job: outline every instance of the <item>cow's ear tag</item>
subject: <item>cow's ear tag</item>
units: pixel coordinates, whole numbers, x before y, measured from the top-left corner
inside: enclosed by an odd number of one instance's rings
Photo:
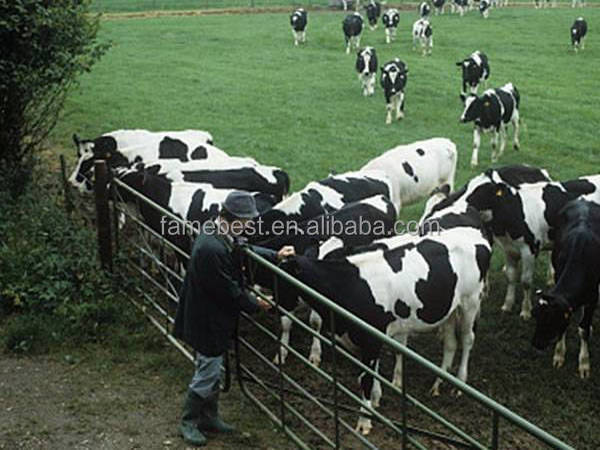
[[[498,189],[496,192],[496,196],[500,197],[503,196],[503,191],[502,189]]]
[[[566,319],[568,320],[570,316],[570,312],[565,312],[564,315],[565,319]]]
[[[491,102],[488,101],[484,102],[484,106],[487,107],[491,106],[490,105],[490,103]]]
[[[105,154],[105,158],[108,159],[109,159],[111,155],[110,152],[108,152]]]

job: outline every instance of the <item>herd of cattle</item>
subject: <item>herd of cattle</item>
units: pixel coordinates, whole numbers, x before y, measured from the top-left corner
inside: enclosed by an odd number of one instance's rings
[[[576,311],[584,311],[579,326],[580,339],[579,374],[584,379],[590,372],[588,344],[592,315],[598,300],[599,275],[596,267],[600,253],[600,174],[566,181],[553,181],[545,170],[522,165],[490,169],[473,178],[458,191],[453,191],[458,152],[454,143],[447,138],[433,138],[395,147],[353,171],[310,182],[298,192],[290,193],[289,175],[280,168],[262,165],[252,158],[232,157],[214,146],[211,134],[203,131],[151,132],[144,130],[118,130],[88,141],[74,137],[80,159],[69,181],[83,191],[91,190],[95,160],[106,160],[116,178],[170,212],[198,226],[216,219],[222,201],[232,189],[249,191],[256,199],[260,213],[261,231],[247,237],[251,243],[274,249],[293,244],[298,254],[282,267],[362,320],[404,343],[411,333],[441,328],[444,339],[442,369],[450,369],[457,347],[457,329],[463,347],[457,377],[466,382],[469,356],[475,337],[475,322],[479,315],[494,246],[499,246],[505,254],[508,286],[502,310],[509,312],[515,300],[519,262],[524,293],[520,316],[527,320],[533,315],[537,322],[532,345],[541,349],[558,340],[554,355],[554,365],[560,367],[564,363],[566,326]],[[180,227],[170,227],[171,220],[162,212],[119,187],[116,200],[131,203],[146,225],[186,252],[190,250],[190,236]],[[382,344],[355,325],[341,319],[336,322],[336,333],[373,371],[378,369]],[[552,250],[555,286],[533,298],[533,270],[536,257],[544,250]],[[396,233],[396,219],[402,207],[429,197],[416,233]],[[379,381],[366,374],[360,378],[362,398],[367,407],[377,407],[382,392]],[[296,288],[280,281],[279,298],[285,309],[293,309],[302,301]],[[312,309],[310,325],[319,330],[327,312],[319,302],[302,297]],[[272,287],[273,278],[257,270],[252,281],[267,289]],[[356,233],[356,227],[326,227],[333,219],[345,225],[370,223],[369,231]],[[315,365],[320,363],[320,340],[314,339],[309,358]],[[399,386],[403,380],[401,358],[397,358],[393,382]],[[360,416],[357,429],[366,434],[371,430],[371,420]],[[282,318],[282,341],[288,343],[291,320]],[[439,395],[439,378],[432,387],[432,394]],[[285,359],[285,346],[278,357]]]

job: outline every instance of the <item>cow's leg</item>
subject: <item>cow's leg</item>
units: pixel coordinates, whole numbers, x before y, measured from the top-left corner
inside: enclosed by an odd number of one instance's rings
[[[475,340],[475,334],[474,330],[475,326],[475,322],[479,313],[481,293],[483,289],[482,282],[474,294],[467,299],[463,304],[460,324],[461,326],[461,342],[462,348],[461,355],[461,359],[457,375],[460,380],[466,383],[468,376],[468,364],[471,350]],[[456,391],[456,395],[460,395],[460,391]]]
[[[397,353],[395,358],[396,360],[394,369],[393,382],[392,380],[393,385],[400,389],[402,388],[402,381],[403,361],[403,357],[401,353]],[[392,337],[405,346],[407,345],[408,335],[406,334],[399,334]]]
[[[532,304],[531,295],[532,297],[532,289],[535,266],[535,256],[527,249],[521,253],[522,266],[521,281],[523,289],[523,298],[520,315],[523,320],[528,320],[531,318]]]
[[[401,92],[396,96],[396,120],[400,120],[404,118],[404,111],[403,113],[404,105],[404,94],[405,93]]]
[[[513,116],[512,122],[514,130],[513,143],[513,147],[516,151],[520,149],[519,134],[519,114],[516,110]]]
[[[370,77],[370,95],[374,95],[375,88],[376,84],[376,76],[374,72]]]
[[[596,297],[589,305],[584,306],[583,317],[579,325],[579,329],[578,330],[580,338],[580,349],[578,361],[579,363],[578,369],[580,378],[584,379],[590,377],[590,358],[588,345],[592,330],[592,318],[598,302],[598,294],[596,291]]]
[[[310,362],[317,367],[320,365],[321,359],[322,350],[321,345],[321,341],[318,337],[313,337],[309,359]],[[311,328],[320,334],[321,329],[322,325],[322,319],[320,315],[315,311],[311,310],[309,318],[309,324]]]
[[[371,392],[371,396],[370,399],[374,408],[376,408],[380,406],[380,400],[382,396],[382,392],[381,383],[378,378],[374,378],[373,385]],[[379,361],[377,361],[376,366],[376,372],[379,373]]]
[[[357,35],[359,36],[356,36],[355,43],[355,48],[357,51],[360,47],[360,45],[361,35]]]
[[[441,369],[447,372],[452,365],[455,355],[457,347],[456,330],[456,312],[453,312],[450,318],[442,325],[443,347],[443,355]],[[431,396],[440,396],[439,387],[442,382],[442,378],[437,377],[430,391]]]
[[[298,44],[298,33],[294,30],[292,30],[294,41],[294,45],[297,46]]]
[[[553,357],[553,365],[555,368],[559,368],[563,366],[565,360],[566,348],[566,331],[556,344]]]
[[[506,141],[506,127],[504,123],[501,123],[499,130],[500,144],[498,156],[498,158],[503,155],[505,149]]]
[[[367,372],[363,372],[359,378],[359,382],[361,387],[362,401],[364,405],[361,408],[361,413],[369,413],[368,408],[372,408],[372,401],[371,401],[374,382],[374,377]],[[361,415],[358,420],[356,431],[364,435],[368,435],[372,428],[371,419]],[[371,359],[363,357],[362,362],[372,370],[377,370],[378,364],[378,359]]]
[[[286,359],[288,354],[288,349],[283,345],[289,345],[289,341],[290,333],[292,325],[292,321],[286,316],[281,316],[281,326],[282,330],[280,340],[281,344],[285,344],[279,346],[278,352],[275,356],[273,360],[275,364],[285,364]]]
[[[499,129],[493,129],[491,133],[492,133],[491,143],[492,147],[491,161],[492,163],[497,162],[498,158],[498,155],[497,151],[499,135],[500,134]]]
[[[519,254],[509,250],[505,252],[506,261],[505,266],[505,270],[508,281],[507,290],[504,303],[500,309],[504,312],[509,312],[511,311],[515,301],[516,289],[518,273],[518,268],[520,256]]]
[[[387,113],[386,118],[386,124],[391,124],[392,120],[392,109],[393,111],[392,99],[389,99],[386,104],[386,109]]]
[[[306,41],[306,32],[304,31],[302,31],[302,39],[301,39],[304,44]]]
[[[473,149],[471,161],[471,167],[476,167],[478,164],[478,155],[480,144],[481,137],[479,128],[477,126],[474,128],[473,137]]]
[[[390,29],[388,28],[385,29],[386,43],[389,44],[390,44],[391,40],[391,36]]]

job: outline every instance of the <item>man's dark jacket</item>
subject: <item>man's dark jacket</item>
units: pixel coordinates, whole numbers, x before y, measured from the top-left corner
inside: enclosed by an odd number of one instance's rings
[[[257,302],[244,291],[241,285],[242,276],[241,269],[224,241],[225,237],[206,234],[200,234],[194,244],[183,285],[180,294],[173,334],[176,338],[180,339],[205,356],[219,356],[226,351],[235,329],[240,309],[252,314],[259,309]],[[251,248],[265,258],[275,259],[275,252],[258,247]]]

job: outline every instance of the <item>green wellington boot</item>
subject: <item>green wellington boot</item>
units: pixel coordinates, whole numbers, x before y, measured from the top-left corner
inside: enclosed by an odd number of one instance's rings
[[[193,445],[200,446],[205,445],[207,441],[206,437],[202,434],[198,428],[198,423],[203,414],[202,410],[204,406],[204,400],[192,391],[193,390],[188,389],[183,408],[183,412],[179,430],[185,442]]]
[[[220,391],[218,390],[207,398],[203,399],[204,403],[202,417],[198,423],[198,428],[203,431],[214,431],[222,433],[231,433],[237,430],[234,427],[224,422],[220,417],[218,411],[218,403]]]

